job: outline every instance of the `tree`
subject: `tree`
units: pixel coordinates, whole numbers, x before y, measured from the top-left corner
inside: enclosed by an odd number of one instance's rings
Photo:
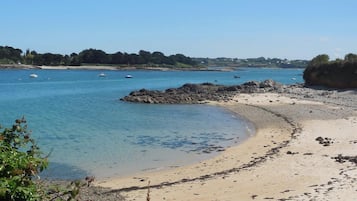
[[[151,59],[151,53],[147,51],[141,50],[139,52],[139,56],[140,56],[144,64],[145,63],[149,63]]]
[[[80,66],[81,63],[80,62],[78,54],[74,53],[72,53],[71,55],[70,53],[70,58],[69,65],[72,66]]]
[[[156,64],[163,64],[165,59],[165,55],[163,53],[159,52],[155,51],[157,52],[153,52],[151,57],[150,62]]]
[[[42,54],[35,54],[33,58],[33,64],[36,65],[43,65],[44,62],[43,61]]]
[[[109,63],[108,55],[103,51],[102,50],[90,49],[86,49],[88,50],[83,50],[83,51],[79,53],[79,58],[81,63],[99,64],[104,64]]]
[[[346,55],[345,56],[344,60],[347,62],[352,62],[350,63],[357,62],[357,55],[355,54],[350,53]]]
[[[61,61],[61,65],[67,66],[70,65],[71,59],[69,55],[64,55],[66,56],[63,56]]]
[[[24,58],[24,60],[26,64],[33,64],[34,57],[37,53],[35,51],[31,51],[28,49],[27,48]]]
[[[119,52],[117,52],[111,55],[111,63],[114,64],[122,64],[123,62],[123,53]]]
[[[174,55],[171,55],[170,57],[174,62],[175,64],[176,62],[190,65],[194,65],[195,63],[191,58],[187,57],[182,54],[178,54]]]
[[[357,56],[353,54],[347,54],[344,61],[338,59],[334,61],[329,62],[329,59],[327,55],[319,55],[312,60],[307,67],[303,73],[303,77],[305,81],[305,84],[310,85],[319,85],[336,88],[357,88],[357,64],[356,60]]]
[[[59,54],[46,53],[42,55],[43,63],[42,65],[56,65],[54,66],[60,65],[63,57],[61,54]]]
[[[165,56],[162,52],[157,51],[152,53],[144,50],[140,50],[138,54],[132,53],[131,54],[125,53],[117,52],[113,54],[108,54],[102,50],[92,49],[86,49],[80,52],[79,54],[73,53],[70,55],[65,55],[49,53],[40,54],[33,50],[27,49],[22,56],[22,50],[6,46],[0,46],[0,59],[2,63],[12,63],[23,62],[23,60],[26,64],[37,65],[64,65],[79,66],[84,63],[91,64],[125,64],[129,65],[142,64],[173,65],[181,67],[190,67],[197,64],[193,59],[182,54],[178,54],[169,56]]]
[[[315,57],[310,61],[309,66],[318,66],[329,63],[329,56],[326,54],[322,54],[320,55],[319,55]]]
[[[21,57],[22,51],[22,50],[15,48],[7,46],[3,47],[4,46],[0,46],[0,59],[6,59],[10,60],[15,63],[16,63],[22,60],[22,55]]]

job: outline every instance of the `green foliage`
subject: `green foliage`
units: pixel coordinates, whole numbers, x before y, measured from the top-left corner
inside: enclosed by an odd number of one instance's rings
[[[88,50],[83,50],[83,51],[79,53],[79,58],[81,62],[81,63],[98,64],[106,64],[109,62],[109,58],[107,54],[103,51],[102,50],[90,49],[86,49]]]
[[[152,53],[144,50],[140,50],[138,54],[132,53],[132,54],[117,52],[113,54],[109,54],[101,50],[93,49],[92,48],[81,51],[79,54],[73,53],[69,55],[65,55],[49,53],[40,54],[35,51],[31,51],[27,49],[23,56],[21,50],[10,47],[4,47],[0,46],[0,63],[8,64],[12,64],[17,63],[22,61],[26,64],[34,65],[38,65],[57,66],[62,65],[79,66],[83,64],[96,65],[105,65],[109,64],[114,65],[141,65],[145,64],[146,66],[154,64],[164,66],[168,65],[172,67],[179,63],[187,65],[191,67],[197,65],[197,64],[192,58],[179,54],[168,56],[166,56],[162,53],[157,51]]]
[[[313,59],[311,61],[308,66],[305,70],[303,76],[304,80],[307,85],[319,85],[336,88],[357,88],[357,55],[353,54],[347,54],[344,60],[338,59],[334,61],[329,61],[328,55],[319,55]]]
[[[22,119],[17,119],[11,128],[2,128],[0,125],[0,201],[35,201],[42,200],[71,201],[78,200],[80,190],[84,187],[88,187],[94,181],[94,177],[87,177],[86,182],[76,181],[72,182],[68,185],[45,185],[38,179],[34,181],[35,177],[39,178],[38,174],[48,167],[48,162],[47,157],[43,157],[38,146],[36,145],[35,140],[30,137],[30,133],[27,128],[26,121],[23,117]]]
[[[13,62],[11,63],[16,63],[22,61],[22,55],[21,57],[22,51],[22,50],[7,46],[0,46],[0,59],[7,59],[11,61]]]
[[[43,158],[39,149],[34,140],[30,137],[30,133],[27,129],[26,121],[23,117],[22,119],[17,119],[12,127],[3,129],[0,133],[0,200],[29,201],[34,200],[38,200],[40,196],[35,183],[31,180],[48,166],[47,158]]]
[[[350,53],[345,56],[345,61],[350,62],[357,62],[357,55],[355,54]]]
[[[310,62],[308,66],[315,67],[315,66],[317,67],[322,65],[325,64],[329,63],[329,56],[325,54],[320,54],[322,55],[319,55],[313,58]]]

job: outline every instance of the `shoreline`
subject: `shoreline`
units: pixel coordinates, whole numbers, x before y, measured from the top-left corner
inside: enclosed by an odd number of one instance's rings
[[[146,67],[140,66],[125,66],[115,65],[111,66],[101,65],[92,65],[70,66],[42,66],[22,64],[0,64],[0,70],[4,69],[25,70],[96,70],[101,71],[99,70],[116,71],[144,70],[151,71],[217,71],[226,72],[238,70],[244,68],[267,69],[303,69],[298,67],[293,68],[271,67],[250,66],[224,67],[217,68],[216,66],[192,67],[183,68],[181,67],[169,67],[147,66]]]
[[[328,195],[332,199],[343,196],[347,200],[351,200],[354,192],[352,182],[356,181],[357,167],[347,163],[339,163],[331,159],[339,154],[353,156],[357,140],[352,133],[357,130],[357,117],[355,108],[331,103],[327,104],[320,100],[303,100],[301,92],[297,93],[282,94],[274,93],[241,94],[234,97],[230,102],[211,102],[210,104],[224,107],[253,122],[256,128],[256,134],[237,146],[229,148],[217,157],[192,165],[156,172],[142,173],[132,176],[108,179],[94,182],[96,186],[111,188],[107,193],[120,193],[130,200],[144,200],[146,196],[148,183],[150,180],[150,197],[154,200],[215,200],[234,200],[238,198],[242,200],[264,199],[271,198],[275,200],[280,199],[315,199]],[[321,137],[330,143],[326,146],[322,146],[314,139]],[[343,135],[331,132],[335,129],[341,129],[342,125],[344,130]],[[342,190],[337,190],[339,186],[350,186],[342,189],[350,193],[341,195]],[[348,179],[340,175],[341,171],[349,175]],[[315,132],[320,129],[326,133]],[[340,149],[334,148],[341,143]],[[356,95],[352,94],[352,101]],[[325,152],[321,156],[320,152]]]
[[[135,66],[119,66],[93,65],[69,66],[38,66],[34,65],[16,64],[0,64],[0,69],[29,70],[92,70],[101,71],[99,70],[108,71],[128,71],[133,70],[133,71],[137,70],[158,71],[222,71],[226,70],[222,68],[222,70],[218,69],[212,70],[207,67],[201,67],[203,68],[197,67],[184,68],[174,67],[159,67],[149,66],[145,67]]]

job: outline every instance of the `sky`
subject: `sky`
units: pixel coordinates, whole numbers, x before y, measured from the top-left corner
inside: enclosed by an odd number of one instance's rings
[[[24,50],[28,49],[43,53],[47,52],[65,54],[77,53],[88,48],[100,49],[108,53],[122,52],[137,53],[141,50],[162,52],[166,55],[181,53],[191,57],[206,57],[253,58],[262,56],[268,58],[310,59],[319,54],[327,54],[332,58],[343,58],[346,53],[357,53],[357,0],[352,0],[1,0],[0,7],[1,24],[0,29],[0,46],[10,46]]]

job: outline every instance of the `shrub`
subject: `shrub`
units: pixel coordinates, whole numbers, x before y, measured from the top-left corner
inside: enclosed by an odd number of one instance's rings
[[[39,149],[34,140],[30,137],[30,133],[27,129],[26,120],[23,118],[16,120],[12,128],[7,128],[3,129],[0,125],[0,194],[0,200],[29,201],[40,199],[40,193],[37,188],[35,183],[33,182],[33,178],[38,177],[38,174],[48,166],[48,162],[46,157],[42,157],[42,154]]]
[[[328,61],[329,57],[326,55],[319,55],[312,59],[307,67],[304,72],[303,77],[305,81],[305,84],[310,85],[320,85],[328,87],[339,88],[357,88],[357,55],[351,54],[347,54],[344,60],[338,59],[334,61]]]

